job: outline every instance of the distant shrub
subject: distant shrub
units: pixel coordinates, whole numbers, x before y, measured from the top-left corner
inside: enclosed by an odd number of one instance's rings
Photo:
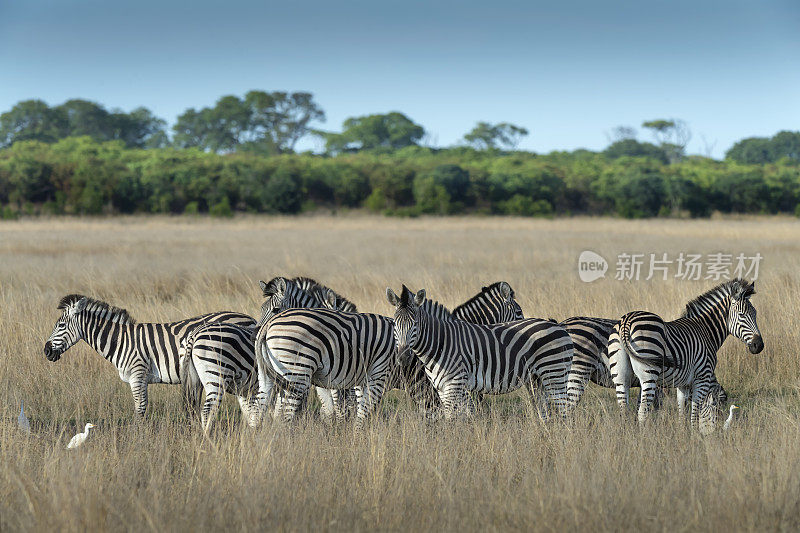
[[[211,206],[209,210],[209,214],[214,217],[233,217],[233,211],[231,208],[230,203],[227,197],[223,197],[221,201]]]

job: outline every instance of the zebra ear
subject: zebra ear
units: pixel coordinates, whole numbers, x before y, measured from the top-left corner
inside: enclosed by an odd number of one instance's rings
[[[259,285],[263,296],[267,296],[267,291],[268,285],[265,281],[261,280],[259,280]]]
[[[287,285],[286,279],[282,277],[280,277],[275,280],[275,286],[276,294],[282,294],[286,291]]]
[[[86,297],[83,297],[77,302],[73,308],[72,313],[74,315],[75,315],[82,312],[86,308],[88,301]]]
[[[335,310],[339,310],[339,304],[337,296],[331,289],[327,289],[324,296],[325,302],[330,309]]]
[[[387,299],[389,303],[393,306],[397,307],[399,303],[399,298],[390,287],[387,287],[386,292]]]
[[[263,281],[259,282],[264,297],[268,297],[285,292],[286,288],[286,281],[283,277],[278,277],[272,279],[268,284]]]
[[[425,289],[420,289],[416,294],[414,298],[415,303],[417,306],[421,306],[425,299],[425,295],[426,295]]]
[[[744,287],[743,297],[749,297],[755,294],[754,280],[748,284]]]
[[[511,300],[514,296],[513,291],[511,287],[508,283],[503,281],[501,282],[499,287],[500,291],[501,297],[506,300]]]

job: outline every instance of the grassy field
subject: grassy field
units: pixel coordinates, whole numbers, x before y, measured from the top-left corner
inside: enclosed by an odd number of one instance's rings
[[[628,221],[584,218],[560,220],[496,219],[242,218],[227,221],[177,218],[18,221],[0,224],[0,531],[317,529],[574,530],[792,530],[800,528],[800,319],[800,222],[786,218]],[[41,352],[59,313],[55,308],[60,296],[77,291],[128,309],[138,321],[168,321],[222,308],[256,313],[261,300],[256,281],[279,275],[307,275],[331,286],[366,311],[390,314],[384,288],[409,285],[452,307],[495,280],[510,281],[527,316],[563,318],[577,314],[615,317],[633,309],[647,309],[672,318],[680,314],[686,301],[716,284],[711,281],[615,281],[613,263],[618,253],[721,252],[764,255],[753,301],[767,348],[756,357],[733,338],[721,349],[718,376],[743,413],[733,430],[704,438],[688,432],[672,408],[658,413],[645,428],[617,412],[612,391],[591,387],[572,422],[542,424],[523,395],[497,396],[477,419],[456,424],[426,423],[417,416],[404,393],[392,392],[368,430],[357,436],[350,427],[329,429],[310,417],[292,428],[267,425],[255,431],[244,428],[231,397],[210,442],[183,415],[179,386],[151,385],[147,421],[134,422],[130,391],[111,366],[82,343],[51,364]],[[586,248],[600,253],[612,263],[606,278],[587,285],[577,275],[577,255]],[[88,420],[100,426],[90,441],[77,451],[64,450],[67,440]],[[30,438],[17,432],[16,419],[23,398],[34,429]]]

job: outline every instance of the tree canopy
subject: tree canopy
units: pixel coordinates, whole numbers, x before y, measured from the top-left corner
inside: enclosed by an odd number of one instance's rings
[[[726,152],[726,158],[746,164],[757,164],[774,163],[783,158],[787,158],[796,162],[800,162],[800,132],[782,131],[770,138],[753,137],[744,139],[738,142]]]
[[[405,115],[399,112],[391,112],[386,114],[376,114],[349,118],[343,122],[343,131],[339,133],[319,132],[326,139],[326,147],[329,152],[334,153],[376,149],[377,148],[400,149],[406,147],[416,145],[425,133],[423,127],[415,123]]]
[[[265,153],[291,153],[299,139],[308,134],[311,122],[324,120],[326,115],[308,92],[276,92],[250,91],[242,98],[231,95],[221,97],[214,106],[196,110],[192,107],[179,116],[173,129],[175,145],[179,147],[196,147],[206,151],[222,153],[238,150],[259,151]]]
[[[127,114],[119,110],[109,111],[101,105],[87,100],[74,99],[52,108],[40,100],[30,100],[19,102],[9,111],[0,115],[0,144],[7,147],[17,141],[34,140],[45,142],[54,142],[62,138],[78,136],[88,136],[97,141],[121,140],[129,147],[140,148],[165,146],[169,141],[164,131],[165,121],[155,116],[146,108],[140,107]]]
[[[511,149],[516,148],[522,138],[529,133],[527,129],[508,123],[502,123],[492,124],[485,122],[478,122],[474,128],[464,136],[464,140],[477,149],[494,149],[501,148]]]

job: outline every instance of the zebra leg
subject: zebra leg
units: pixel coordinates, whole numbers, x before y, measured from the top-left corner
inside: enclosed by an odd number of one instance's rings
[[[292,422],[304,404],[307,398],[308,392],[311,386],[311,379],[309,375],[301,375],[303,376],[294,375],[294,379],[291,384],[290,388],[282,391],[279,402],[276,405],[276,417],[286,422]]]
[[[590,348],[576,343],[574,346],[574,353],[572,363],[568,375],[567,395],[569,407],[571,408],[576,406],[582,397],[587,383],[593,374],[603,372],[598,367],[598,363],[602,364],[593,355]]]
[[[131,377],[129,384],[132,392],[135,412],[140,418],[144,418],[148,403],[148,384],[146,374],[144,374]]]
[[[441,403],[445,419],[450,420],[454,419],[464,414],[464,412],[470,413],[470,408],[471,404],[469,394],[464,386],[460,384],[447,384],[439,393]]]
[[[347,420],[357,408],[355,389],[339,389],[337,390],[332,390],[333,405],[337,423],[341,423]]]
[[[708,435],[714,432],[716,428],[717,414],[719,409],[718,398],[717,394],[712,391],[707,394],[701,409],[699,423],[699,430],[702,435]]]
[[[686,411],[686,401],[690,394],[691,389],[687,386],[683,386],[676,389],[676,398],[677,402],[678,414],[680,419],[685,419]]]
[[[645,422],[649,416],[650,412],[653,410],[657,393],[657,386],[656,384],[657,374],[654,373],[651,377],[644,378],[644,376],[640,377],[641,388],[639,409],[638,410],[638,419],[640,423]]]
[[[630,359],[627,354],[620,340],[619,333],[619,324],[615,325],[609,338],[608,350],[609,362],[609,367],[616,391],[616,397],[619,407],[623,409],[627,408],[629,400],[629,393],[633,372]]]
[[[205,433],[209,433],[216,417],[224,392],[219,384],[215,383],[204,383],[205,397],[201,412],[201,421],[202,427]]]
[[[237,395],[237,399],[243,416],[247,424],[250,428],[254,428],[259,424],[261,417],[261,410],[258,398],[252,395],[247,397]]]
[[[543,387],[542,383],[537,376],[533,375],[525,384],[531,403],[535,406],[539,418],[543,421],[549,420],[550,414],[550,407],[548,401],[548,397],[547,393]]]
[[[333,391],[331,390],[320,387],[314,387],[320,402],[320,416],[324,422],[330,425],[334,423],[335,419],[335,408],[333,396]]]
[[[697,376],[692,384],[691,419],[691,424],[692,428],[698,428],[703,435],[708,434],[714,431],[714,425],[716,421],[716,405],[714,401],[707,402],[709,394],[710,380],[704,376]],[[703,419],[701,422],[701,413]]]
[[[567,368],[564,373],[560,374],[549,372],[539,377],[540,378],[545,394],[544,393],[545,406],[549,406],[550,402],[554,405],[557,413],[563,417],[567,415],[568,409],[568,398],[566,378]]]
[[[355,427],[356,431],[361,431],[368,417],[371,416],[381,401],[384,393],[385,385],[385,379],[368,379],[365,387],[356,387],[356,394],[358,398],[357,413],[357,417]],[[359,396],[359,389],[361,394]]]

